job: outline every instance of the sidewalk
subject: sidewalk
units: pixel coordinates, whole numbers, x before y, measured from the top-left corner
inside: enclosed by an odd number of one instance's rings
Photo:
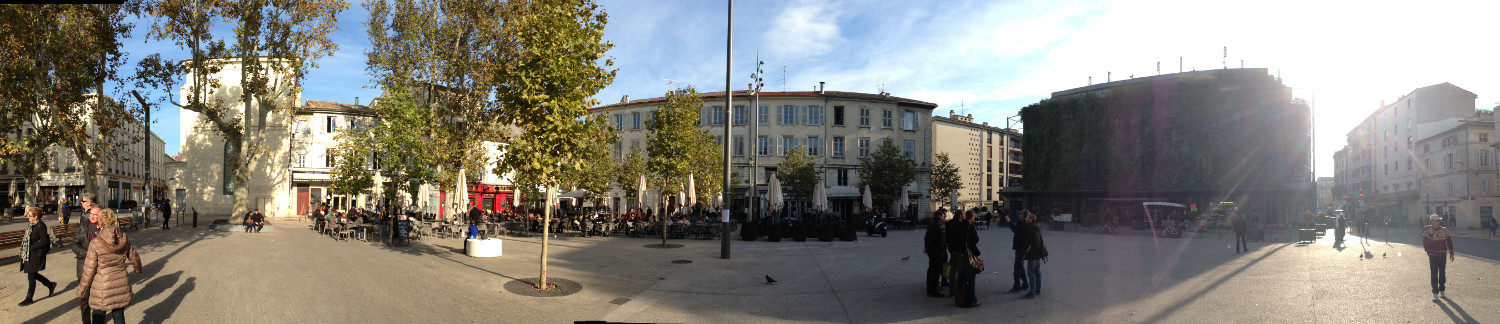
[[[922,231],[893,231],[888,238],[861,236],[859,242],[733,242],[733,259],[720,259],[718,240],[671,240],[686,247],[667,250],[641,247],[660,240],[618,237],[561,237],[551,240],[548,275],[581,283],[584,290],[571,296],[546,298],[523,297],[504,290],[504,283],[538,276],[539,238],[505,238],[503,257],[479,259],[462,256],[459,238],[431,239],[400,248],[357,241],[339,242],[294,225],[271,234],[218,233],[183,228],[130,231],[147,265],[145,275],[134,275],[136,303],[124,311],[129,322],[226,323],[556,322],[594,320],[637,322],[823,322],[846,323],[893,322],[1058,322],[1171,323],[1230,322],[1500,322],[1500,289],[1493,289],[1500,264],[1463,257],[1449,266],[1450,300],[1433,304],[1427,291],[1427,265],[1419,246],[1375,242],[1363,247],[1353,235],[1346,249],[1331,248],[1331,235],[1311,244],[1251,243],[1252,252],[1235,255],[1230,238],[1154,239],[1148,236],[1107,236],[1094,233],[1044,232],[1052,255],[1044,267],[1043,295],[1031,301],[1003,291],[1010,286],[1010,231],[980,231],[979,248],[990,269],[978,277],[979,309],[956,309],[951,298],[933,298],[923,295],[925,260],[920,251]],[[43,274],[63,284],[57,294],[28,307],[14,307],[24,293],[24,273],[0,271],[0,323],[76,322],[74,259],[65,249],[53,253]],[[765,284],[767,274],[780,282]]]

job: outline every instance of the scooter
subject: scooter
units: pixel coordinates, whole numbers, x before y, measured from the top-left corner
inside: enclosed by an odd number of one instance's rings
[[[871,217],[867,222],[866,227],[868,237],[869,236],[879,235],[886,238],[888,233],[887,229],[887,225],[884,218]]]
[[[1113,218],[1109,221],[1104,224],[1102,228],[1102,233],[1108,235],[1113,235],[1118,234],[1118,229],[1114,225]]]
[[[1163,237],[1181,238],[1180,230],[1175,226],[1167,226],[1163,228]]]

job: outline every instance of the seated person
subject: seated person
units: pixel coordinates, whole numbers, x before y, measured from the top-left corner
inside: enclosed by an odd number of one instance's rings
[[[251,214],[249,218],[249,226],[247,226],[247,232],[253,227],[253,233],[259,233],[263,227],[266,222],[263,214],[258,210],[254,210]]]

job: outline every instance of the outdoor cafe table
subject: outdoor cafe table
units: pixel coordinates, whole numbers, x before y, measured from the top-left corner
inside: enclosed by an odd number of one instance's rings
[[[369,233],[370,229],[374,227],[374,224],[357,223],[355,224],[351,224],[354,228],[361,235],[357,238],[362,241],[368,241]]]

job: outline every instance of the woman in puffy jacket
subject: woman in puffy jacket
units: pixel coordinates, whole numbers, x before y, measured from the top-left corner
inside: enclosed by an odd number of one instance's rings
[[[80,278],[78,292],[80,298],[87,298],[92,311],[93,323],[103,323],[107,314],[116,324],[125,323],[122,310],[132,303],[133,294],[130,280],[126,271],[126,261],[130,262],[135,268],[136,273],[141,273],[141,267],[138,255],[125,234],[119,229],[116,216],[110,209],[103,209],[99,211],[98,223],[101,228],[99,233],[90,244],[84,262],[83,273]]]

